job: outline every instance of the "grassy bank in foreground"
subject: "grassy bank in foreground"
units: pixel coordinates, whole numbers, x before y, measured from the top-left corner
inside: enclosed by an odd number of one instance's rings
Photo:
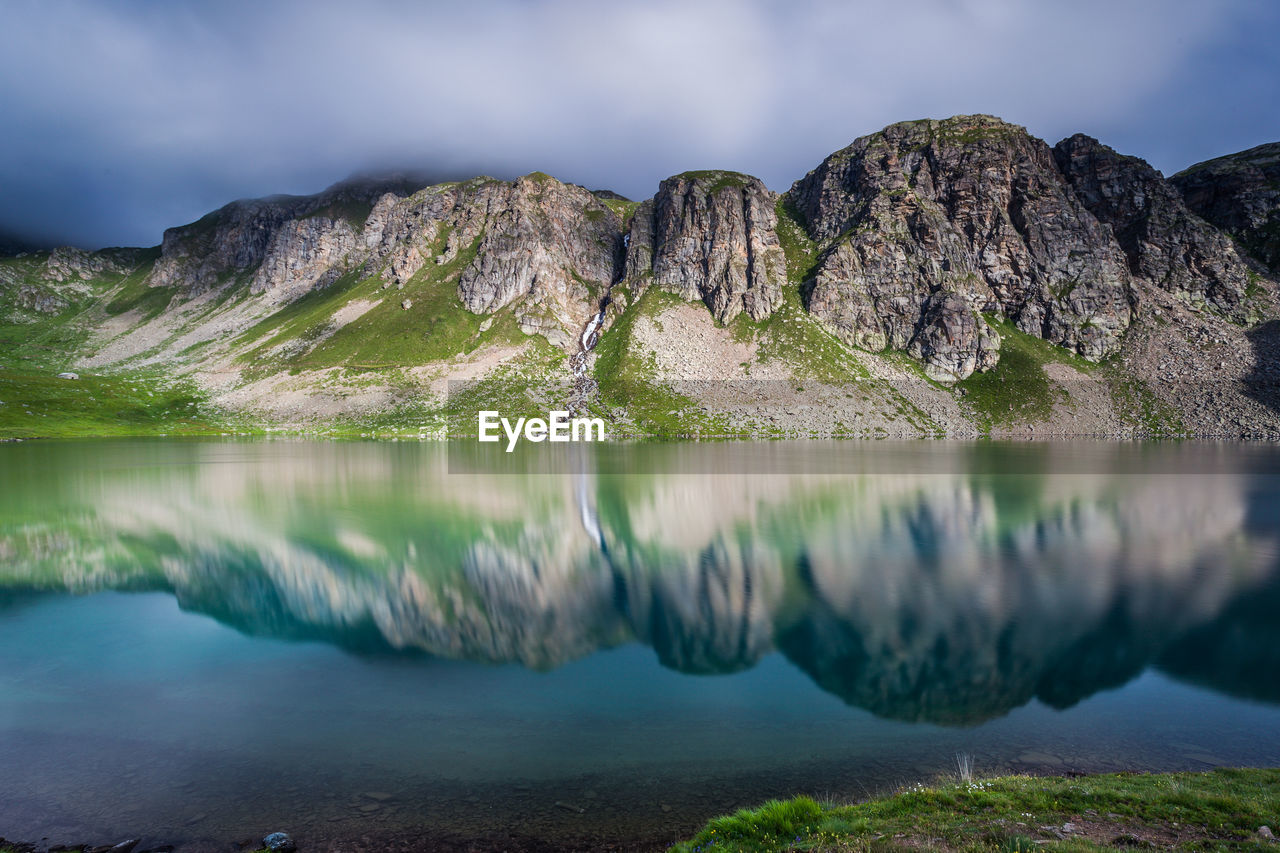
[[[1127,773],[1069,778],[1014,776],[911,788],[892,796],[853,805],[821,805],[807,797],[773,802],[712,820],[697,836],[672,848],[680,853],[711,851],[868,851],[910,849],[963,850],[1087,850],[1132,848],[1205,850],[1232,849],[1280,850],[1280,845],[1259,832],[1260,826],[1280,831],[1280,769],[1225,769],[1206,773],[1144,774]]]

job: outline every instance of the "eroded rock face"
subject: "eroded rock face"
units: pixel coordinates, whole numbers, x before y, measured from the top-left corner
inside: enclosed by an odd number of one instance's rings
[[[331,283],[352,266],[350,254],[357,246],[357,232],[347,220],[316,216],[286,222],[274,233],[251,285],[251,293],[268,293],[278,301],[291,301],[316,287]]]
[[[388,286],[402,287],[425,268],[454,264],[465,253],[465,262],[450,270],[461,302],[473,313],[492,314],[513,304],[521,328],[568,347],[596,308],[620,263],[622,225],[613,212],[588,191],[536,173],[511,183],[485,178],[433,186],[408,194],[402,182],[342,185],[313,197],[286,197],[234,203],[191,225],[167,231],[151,285],[179,287],[191,296],[250,274],[250,291],[278,303],[290,302],[355,270],[363,277],[379,275]]]
[[[116,277],[128,274],[145,260],[148,251],[134,248],[111,248],[92,252],[70,247],[58,247],[47,253],[37,253],[20,265],[0,267],[0,295],[7,296],[19,311],[37,314],[56,314],[95,295],[98,281],[105,277]]]
[[[96,252],[90,252],[70,247],[60,247],[52,250],[49,254],[42,277],[48,281],[60,283],[70,281],[89,279],[103,275],[119,275],[128,272],[137,262],[137,256],[141,250],[131,249],[108,249]]]
[[[162,240],[161,253],[151,279],[152,286],[178,288],[188,295],[197,295],[217,285],[228,276],[252,270],[260,264],[276,232],[291,217],[292,209],[282,203],[264,200],[235,202],[189,225],[166,229]]]
[[[1235,237],[1256,258],[1276,273],[1280,273],[1280,143],[1269,143],[1245,151],[1200,163],[1170,178],[1170,182],[1180,191],[1188,207],[1201,217]]]
[[[809,309],[848,343],[868,349],[899,348],[922,354],[933,374],[963,378],[969,369],[992,363],[998,336],[980,334],[978,311],[1006,317],[1020,329],[1096,360],[1116,350],[1131,319],[1130,278],[1124,256],[1106,228],[1077,200],[1057,168],[1049,147],[1017,127],[988,116],[963,116],[948,120],[901,123],[861,139],[831,157],[791,188],[786,199],[823,253],[805,299]]]
[[[160,256],[150,281],[152,286],[176,287],[190,296],[199,294],[243,274],[254,273],[253,290],[259,293],[280,288],[301,290],[299,283],[308,279],[325,254],[333,251],[343,238],[330,233],[341,230],[338,223],[353,231],[362,229],[371,206],[388,192],[406,196],[414,183],[400,176],[384,181],[355,181],[339,184],[315,196],[282,196],[234,202],[190,224],[165,230]],[[269,259],[269,268],[260,275],[255,272]]]
[[[1057,143],[1053,151],[1059,167],[1081,200],[1098,219],[1110,226],[1126,255],[1132,273],[1173,294],[1194,307],[1208,307],[1239,320],[1247,320],[1246,291],[1250,283],[1250,264],[1238,254],[1230,238],[1190,211],[1177,191],[1153,168],[1139,158],[1125,156],[1081,133]]]
[[[745,311],[752,319],[762,320],[781,304],[786,273],[785,258],[777,235],[776,196],[757,178],[730,172],[687,173],[663,180],[651,206],[645,204],[633,217],[628,250],[626,275],[641,293],[650,283],[690,300],[702,299],[719,322],[727,322]]]
[[[613,280],[621,244],[621,224],[616,215],[587,190],[540,175],[523,177],[512,184],[493,182],[474,198],[460,200],[462,206],[470,206],[463,216],[471,222],[483,221],[475,258],[463,271],[457,289],[465,307],[474,313],[493,313],[521,298],[524,303],[516,313],[526,333],[542,333],[555,343],[565,343],[575,338]],[[567,332],[562,342],[558,332]],[[464,224],[458,230],[467,233]]]
[[[908,347],[908,353],[922,362],[929,377],[942,382],[951,382],[968,376],[975,372],[988,370],[995,366],[999,357],[1000,336],[980,317],[975,315],[961,295],[948,291],[936,291],[925,305],[919,329]]]
[[[22,309],[43,314],[57,314],[69,306],[69,300],[60,292],[27,284],[23,284],[18,287],[14,295],[14,304]]]
[[[406,199],[383,198],[369,216],[363,238],[370,255],[365,274],[379,273],[390,284],[402,285],[425,267],[451,265],[464,253],[470,257],[457,273],[457,293],[464,306],[475,314],[493,314],[513,304],[517,320],[526,334],[540,333],[559,345],[570,346],[616,276],[622,245],[622,225],[615,214],[587,190],[536,173],[511,182],[484,179],[427,188]]]

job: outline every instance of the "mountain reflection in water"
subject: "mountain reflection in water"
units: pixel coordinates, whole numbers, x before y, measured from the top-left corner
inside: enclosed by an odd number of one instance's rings
[[[1058,709],[1130,680],[1152,665],[1171,676],[1240,697],[1280,702],[1280,483],[1267,450],[1184,447],[1143,452],[1121,446],[888,445],[805,445],[727,446],[603,448],[566,456],[562,467],[518,470],[477,458],[460,465],[441,445],[297,443],[121,442],[0,447],[0,599],[22,607],[18,591],[166,590],[186,609],[205,613],[250,635],[325,640],[363,653],[405,652],[548,669],[622,643],[645,643],[671,669],[696,675],[748,669],[776,650],[830,694],[883,718],[972,725],[1037,699]]]

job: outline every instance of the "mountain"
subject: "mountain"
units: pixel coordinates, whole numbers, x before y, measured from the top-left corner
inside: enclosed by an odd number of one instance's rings
[[[0,434],[56,434],[71,403],[48,375],[71,368],[99,387],[77,403],[81,431],[120,430],[111,408],[137,410],[136,432],[277,428],[422,434],[474,429],[478,406],[519,414],[568,405],[607,417],[615,432],[821,435],[1280,434],[1280,407],[1274,393],[1280,332],[1274,245],[1276,145],[1201,164],[1169,180],[1147,164],[1079,134],[1053,146],[989,115],[896,123],[833,154],[779,196],[751,175],[715,170],[674,175],[640,203],[534,173],[510,182],[484,178],[428,185],[404,177],[348,181],[316,195],[237,201],[191,224],[169,229],[155,249],[56,250],[0,260],[0,363],[8,374]]]
[[[1228,233],[1273,272],[1280,272],[1280,143],[1269,143],[1245,151],[1197,164],[1171,178],[1170,182],[1181,191],[1189,207],[1197,214]]]

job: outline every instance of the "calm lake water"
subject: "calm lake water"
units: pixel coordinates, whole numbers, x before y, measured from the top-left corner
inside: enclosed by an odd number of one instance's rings
[[[138,834],[199,851],[285,829],[310,848],[375,849],[405,839],[517,849],[663,846],[719,812],[789,794],[851,799],[955,771],[957,753],[970,754],[979,773],[1189,769],[1280,764],[1280,449],[1231,445],[778,443],[611,446],[504,454],[434,444],[150,440],[0,444],[0,836],[100,843]]]

